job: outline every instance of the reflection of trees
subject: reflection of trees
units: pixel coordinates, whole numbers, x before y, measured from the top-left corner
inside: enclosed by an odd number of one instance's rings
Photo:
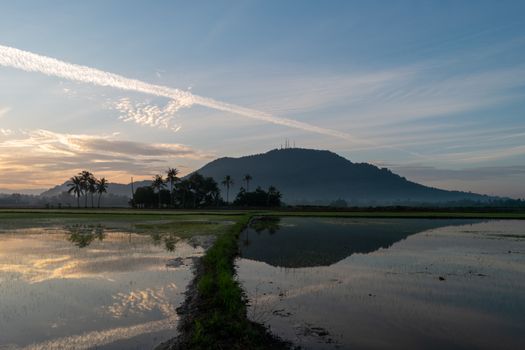
[[[170,251],[171,252],[175,250],[175,246],[179,238],[172,233],[168,234],[167,234],[163,237],[164,239],[165,246],[166,250]]]
[[[250,227],[258,233],[260,233],[266,230],[267,232],[271,234],[275,234],[280,228],[280,224],[281,218],[279,217],[261,217],[256,219],[251,222]]]
[[[82,248],[89,246],[95,239],[102,241],[106,237],[103,226],[99,224],[95,225],[75,224],[76,225],[66,226],[66,230],[68,231],[68,240],[76,245],[77,247]]]
[[[261,217],[254,220],[250,223],[250,228],[257,232],[259,234],[264,231],[266,231],[271,235],[275,234],[280,228],[280,224],[281,218],[277,217]],[[249,234],[250,230],[244,230],[243,246],[248,246],[252,243],[249,238]]]
[[[153,244],[158,245],[159,245],[164,242],[165,249],[170,252],[175,250],[176,243],[177,243],[180,238],[174,233],[166,233],[154,232],[156,233],[151,233],[150,235],[153,241]]]

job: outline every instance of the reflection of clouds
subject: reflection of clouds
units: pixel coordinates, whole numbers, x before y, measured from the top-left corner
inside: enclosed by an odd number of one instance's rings
[[[162,271],[166,269],[165,263],[168,259],[173,258],[173,253],[165,252],[163,248],[152,246],[150,236],[134,234],[111,233],[104,242],[92,243],[93,249],[89,247],[80,250],[64,238],[64,231],[56,230],[57,234],[28,234],[26,230],[13,230],[11,234],[0,234],[0,273],[8,273],[17,275],[22,279],[30,283],[37,283],[55,279],[71,279],[94,278],[111,280],[110,274],[117,273],[143,271]],[[177,244],[176,251],[180,256],[192,256],[198,251],[187,244]]]
[[[80,249],[67,240],[68,235],[66,230],[54,226],[51,230],[9,229],[0,235],[0,350],[5,343],[17,344],[16,349],[83,349],[104,347],[115,342],[137,337],[138,344],[151,344],[175,330],[177,321],[176,309],[184,298],[182,293],[191,277],[189,269],[168,269],[165,263],[173,258],[200,255],[202,248],[195,248],[184,242],[177,243],[174,252],[168,252],[162,247],[155,246],[150,236],[135,233],[107,231],[107,238],[102,241],[95,240],[90,246]]]
[[[128,293],[118,293],[112,297],[117,301],[106,309],[116,318],[127,317],[129,313],[138,314],[152,311],[156,309],[160,311],[164,316],[168,317],[172,315],[175,311],[176,306],[170,302],[178,289],[176,283],[172,283],[156,289],[149,288],[144,290],[135,290]]]
[[[95,331],[77,335],[54,339],[34,344],[21,348],[14,348],[18,350],[53,350],[76,349],[74,350],[90,349],[103,346],[118,341],[128,339],[144,334],[172,329],[176,329],[176,324],[178,320],[178,316],[173,316],[162,320],[149,322],[137,325],[125,327],[121,327],[100,331]]]
[[[71,272],[67,271],[75,271],[78,264],[76,261],[64,262],[71,257],[58,258],[56,259],[62,261],[61,267],[55,267],[47,262],[48,259],[32,259],[31,257],[27,257],[26,262],[22,264],[13,264],[9,263],[5,264],[0,264],[0,272],[10,273],[14,273],[19,275],[29,283],[37,283],[52,279],[63,279],[67,278],[71,279],[84,277],[84,274]]]

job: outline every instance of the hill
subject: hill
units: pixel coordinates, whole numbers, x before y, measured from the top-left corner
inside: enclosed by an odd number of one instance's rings
[[[487,202],[493,197],[458,191],[449,191],[425,186],[408,180],[384,168],[380,168],[367,163],[354,163],[330,151],[294,148],[276,149],[266,153],[236,158],[226,157],[217,159],[207,164],[197,171],[206,176],[211,176],[219,183],[228,174],[234,179],[234,185],[230,190],[230,196],[235,195],[241,186],[246,186],[242,179],[246,173],[254,177],[250,184],[251,191],[258,186],[265,188],[274,185],[282,192],[284,202],[291,204],[327,204],[337,199],[343,199],[353,205],[424,203],[435,203],[468,200]]]
[[[131,198],[131,183],[127,184],[109,183],[107,193],[117,196],[123,196]],[[64,192],[68,191],[69,187],[67,186],[68,180],[62,184],[54,187],[46,191],[41,193],[40,196],[45,197],[52,197],[57,196]],[[133,184],[135,189],[139,187],[145,186],[149,186],[152,182],[148,180],[143,180],[141,181],[137,181]]]
[[[273,185],[281,191],[285,203],[292,204],[304,204],[327,205],[338,199],[343,199],[351,205],[400,205],[435,204],[449,202],[472,201],[487,202],[495,198],[483,195],[458,191],[449,191],[425,186],[408,180],[384,168],[380,168],[367,163],[354,163],[330,151],[296,148],[276,149],[265,153],[236,158],[228,157],[219,158],[196,170],[203,175],[213,177],[219,184],[226,175],[230,175],[234,180],[234,184],[230,189],[230,198],[234,198],[241,186],[246,187],[242,179],[246,173],[254,177],[250,184],[250,191],[259,186],[265,189]],[[108,194],[129,198],[131,194],[131,184],[109,183]],[[68,190],[67,181],[42,193],[40,197],[55,197]],[[134,181],[134,188],[151,185],[151,180]],[[220,186],[225,198],[225,188]]]

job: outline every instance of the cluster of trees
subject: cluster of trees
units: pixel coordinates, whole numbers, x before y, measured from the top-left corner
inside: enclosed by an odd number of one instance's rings
[[[192,174],[187,179],[181,179],[178,177],[179,171],[175,168],[169,168],[166,172],[165,178],[160,174],[155,175],[151,186],[139,187],[134,193],[131,205],[134,207],[149,208],[161,208],[165,207],[174,208],[194,208],[218,206],[223,203],[218,185],[212,177],[205,177],[197,172]]]
[[[261,187],[257,187],[255,191],[247,192],[242,186],[233,203],[233,204],[239,206],[245,206],[268,207],[276,207],[281,205],[281,199],[282,195],[274,186],[270,186],[268,191],[264,191]]]
[[[259,185],[255,191],[250,192],[250,183],[254,178],[249,174],[245,174],[242,180],[246,185],[246,188],[241,186],[239,191],[233,203],[234,205],[239,206],[271,207],[276,207],[281,206],[281,202],[282,194],[273,186],[269,186],[268,191],[264,191]],[[224,179],[223,184],[228,183],[233,184],[233,179],[228,176]],[[229,189],[229,186],[226,187]]]
[[[94,208],[94,194],[98,194],[98,200],[97,207],[101,208],[100,207],[100,201],[102,194],[107,192],[108,182],[103,176],[101,179],[97,179],[91,172],[85,170],[72,177],[71,177],[67,185],[69,188],[68,193],[72,193],[76,196],[77,200],[77,207],[80,207],[80,197],[84,195],[84,207],[87,208],[88,202],[88,195],[92,196],[91,197],[91,207]]]
[[[158,174],[154,176],[151,186],[139,187],[134,193],[131,203],[133,207],[146,208],[198,208],[220,206],[230,204],[229,195],[230,189],[234,184],[234,180],[229,174],[220,182],[226,190],[226,202],[221,198],[221,191],[217,182],[211,177],[206,177],[196,171],[186,178],[182,179],[178,177],[179,171],[175,168],[168,168],[165,176]],[[242,178],[246,185],[246,189],[242,186],[233,203],[240,206],[280,206],[282,194],[273,186],[266,191],[262,190],[259,186],[254,192],[249,192],[249,187],[252,176],[247,174]]]

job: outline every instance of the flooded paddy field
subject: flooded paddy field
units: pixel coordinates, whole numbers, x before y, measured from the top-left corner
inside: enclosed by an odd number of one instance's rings
[[[521,220],[317,218],[284,217],[255,221],[239,237],[240,257],[237,261],[238,277],[249,297],[249,318],[267,325],[272,332],[306,349],[473,349],[518,349],[525,343],[525,240],[525,222]]]
[[[101,221],[91,217],[41,218],[19,218],[12,216],[0,220],[0,349],[149,349],[177,335],[178,316],[176,310],[182,303],[187,285],[193,279],[192,264],[213,242],[215,234],[221,233],[234,222],[234,218],[225,217],[181,216],[176,218],[150,217],[146,219],[109,217]]]

